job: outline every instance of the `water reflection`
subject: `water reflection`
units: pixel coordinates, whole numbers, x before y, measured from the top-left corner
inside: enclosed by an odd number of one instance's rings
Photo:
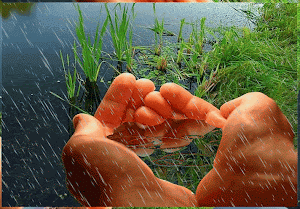
[[[34,5],[34,3],[3,3],[1,0],[0,5],[0,11],[2,18],[6,19],[10,17],[11,13],[14,11],[16,11],[18,14],[23,15],[29,16],[30,15]]]

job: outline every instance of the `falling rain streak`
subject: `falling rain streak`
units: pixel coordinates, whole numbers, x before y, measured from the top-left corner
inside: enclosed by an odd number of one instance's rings
[[[3,134],[7,140],[3,141],[3,191],[4,206],[43,206],[47,205],[56,206],[80,206],[70,195],[66,188],[66,184],[75,189],[69,181],[65,182],[65,174],[61,160],[61,152],[69,136],[68,127],[69,123],[72,119],[68,112],[67,105],[51,95],[50,91],[57,93],[67,99],[66,90],[59,52],[63,50],[70,54],[72,50],[74,38],[78,46],[79,44],[76,35],[74,22],[77,21],[76,11],[71,15],[63,15],[69,11],[61,11],[58,4],[43,4],[36,4],[35,15],[24,17],[12,13],[11,19],[3,23],[2,30],[4,34],[3,51],[7,58],[11,55],[13,61],[3,61],[5,75],[12,70],[14,78],[6,75],[5,80],[10,82],[4,83],[3,92]],[[109,187],[112,193],[113,189],[104,179],[96,166],[97,174],[105,186]],[[199,173],[203,172],[202,166],[195,166],[193,170],[196,176],[200,178]],[[181,167],[172,162],[170,163],[176,172],[181,171]],[[241,132],[240,139],[246,146],[249,142]],[[133,184],[133,177],[127,174],[128,185]],[[148,190],[149,186],[143,184],[143,188],[151,198],[153,198]],[[172,129],[170,124],[166,123],[172,134],[176,136],[176,130]],[[57,16],[57,11],[61,16],[59,21],[55,22],[52,18]],[[103,74],[109,78],[111,73],[107,69]],[[282,162],[282,166],[293,170],[288,164]],[[160,191],[155,191],[155,196],[162,198]],[[84,161],[87,166],[91,166],[84,154]],[[143,176],[148,179],[139,164],[138,166]],[[68,193],[66,199],[61,199],[61,195]],[[120,163],[113,161],[114,165],[121,167]],[[84,196],[79,192],[82,200],[87,202]],[[143,35],[136,34],[136,37],[143,38]],[[66,26],[63,26],[62,21],[67,21]],[[185,159],[184,155],[180,153],[180,158]],[[144,198],[138,190],[143,203]],[[126,184],[120,188],[126,190]],[[155,162],[149,158],[150,164]],[[163,190],[158,182],[151,182],[157,184]],[[210,163],[205,157],[206,164]],[[108,194],[104,193],[111,202]],[[91,20],[93,15],[88,14]],[[221,175],[215,170],[222,180]],[[106,148],[106,154],[110,154]],[[74,9],[71,3],[70,8]],[[103,43],[110,43],[110,40]],[[114,114],[113,109],[110,114]],[[127,202],[132,206],[132,202]],[[8,181],[12,179],[17,181]],[[120,152],[119,148],[116,152]]]

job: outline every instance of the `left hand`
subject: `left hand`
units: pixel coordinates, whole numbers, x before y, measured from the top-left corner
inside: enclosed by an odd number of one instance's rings
[[[160,206],[164,207],[171,206],[182,206],[191,207],[196,205],[195,197],[191,191],[185,188],[157,178],[146,164],[131,150],[122,144],[107,138],[114,130],[124,122],[132,120],[135,107],[129,108],[134,104],[138,107],[142,102],[143,97],[154,90],[154,85],[148,80],[136,81],[133,75],[125,73],[117,77],[111,85],[100,105],[96,112],[95,117],[89,115],[83,114],[76,115],[73,120],[75,128],[75,132],[63,149],[62,158],[65,168],[67,176],[67,185],[69,190],[82,205],[91,207],[100,206],[151,207]],[[140,83],[143,83],[141,88]]]
[[[143,79],[136,81],[133,75],[125,73],[116,78],[110,87],[96,112],[94,117],[84,114],[76,115],[73,120],[75,128],[75,132],[64,148],[62,156],[67,176],[67,186],[70,191],[82,205],[89,206],[109,206],[166,207],[179,206],[192,207],[197,205],[194,194],[186,188],[160,179],[156,177],[148,166],[131,150],[122,144],[107,138],[107,136],[112,134],[122,123],[131,122],[137,122],[147,126],[153,126],[151,130],[146,128],[144,134],[160,134],[160,130],[166,130],[164,123],[172,119],[176,124],[179,115],[186,117],[182,114],[186,114],[191,118],[180,122],[178,127],[170,127],[169,130],[177,130],[174,136],[189,134],[193,132],[195,134],[204,132],[212,128],[204,122],[198,124],[196,120],[205,120],[209,123],[217,126],[221,126],[224,119],[216,108],[203,100],[196,98],[186,91],[182,95],[179,91],[178,98],[169,93],[170,89],[178,91],[178,85],[173,85],[165,84],[158,93],[153,92],[155,87],[151,81]],[[165,98],[184,99],[183,106],[174,105],[170,106],[159,94],[163,94]],[[166,113],[161,109],[169,109]],[[174,114],[174,109],[180,113]],[[172,141],[168,144],[171,145],[176,142]],[[192,123],[194,125],[191,130]]]
[[[94,117],[98,119],[106,128],[105,136],[113,140],[121,143],[127,146],[130,146],[133,151],[140,156],[150,155],[154,151],[153,147],[158,145],[167,152],[173,152],[190,144],[194,137],[192,136],[202,136],[211,131],[216,127],[221,128],[225,120],[221,115],[219,110],[207,102],[199,98],[192,95],[187,91],[182,91],[181,87],[175,84],[167,84],[163,85],[159,92],[154,91],[155,87],[151,81],[146,79],[141,79],[136,81],[135,87],[133,88],[131,96],[126,104],[125,111],[119,108],[113,107],[116,111],[111,110],[114,103],[109,99],[116,88],[113,98],[118,98],[118,101],[122,101],[121,95],[118,95],[118,91],[122,87],[115,87],[111,86],[96,112]],[[122,79],[123,74],[115,79],[114,84]],[[180,92],[175,96],[168,92]],[[175,106],[170,104],[175,102]],[[117,125],[112,125],[113,121]],[[169,99],[168,103],[165,98]],[[139,148],[133,147],[137,145]],[[119,118],[117,121],[116,116]]]

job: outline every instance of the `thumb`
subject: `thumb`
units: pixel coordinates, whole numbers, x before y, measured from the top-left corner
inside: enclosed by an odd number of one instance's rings
[[[76,135],[81,135],[98,136],[105,136],[105,129],[104,129],[102,124],[94,117],[90,115],[86,114],[77,114],[73,119],[73,123],[75,131],[73,136]]]
[[[207,113],[206,118],[206,122],[211,125],[218,128],[223,128],[226,122],[226,120],[221,114],[220,110],[216,109],[217,110],[213,110]]]

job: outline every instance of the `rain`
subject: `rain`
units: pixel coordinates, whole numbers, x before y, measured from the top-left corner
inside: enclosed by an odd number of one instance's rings
[[[61,157],[62,149],[70,137],[70,131],[72,127],[72,116],[70,116],[68,104],[50,94],[52,91],[63,98],[67,98],[67,92],[64,73],[58,51],[62,51],[63,55],[72,54],[73,43],[76,38],[75,23],[78,19],[78,15],[72,3],[39,3],[34,5],[31,14],[26,16],[12,12],[10,18],[2,20],[3,41],[2,46],[3,85],[1,99],[3,120],[2,125],[3,131],[2,150],[3,156],[2,166],[3,184],[2,203],[4,207],[27,206],[35,207],[50,206],[61,207],[65,206],[74,207],[82,206],[73,197],[67,189],[67,185],[74,186],[65,180],[66,176]],[[168,6],[162,4],[157,6],[157,13],[165,18],[166,27],[177,34],[181,18],[191,21],[206,16],[210,27],[216,27],[220,24],[231,26],[232,25],[253,27],[252,23],[229,7],[210,4],[194,6],[186,4],[184,12],[179,12],[180,7],[175,4]],[[154,44],[153,35],[144,28],[153,25],[153,17],[152,4],[137,4],[135,8],[138,14],[135,20],[134,35],[134,45],[150,45]],[[93,34],[96,29],[101,4],[80,4],[84,15],[86,29]],[[170,159],[163,160],[168,163],[161,164],[146,157],[140,157],[152,169],[159,167],[154,173],[162,173],[170,169],[174,169],[173,176],[176,172],[187,173],[186,169]],[[102,65],[99,76],[106,83],[98,82],[102,98],[110,85],[106,84],[114,77],[114,71],[107,65]],[[192,152],[199,151],[193,142],[180,153],[181,161]],[[107,33],[103,45],[103,50],[112,53],[114,47]],[[204,171],[205,164],[213,164],[207,158],[203,158],[203,166],[193,166],[195,175],[199,177],[199,173]],[[247,8],[247,4],[236,4],[234,8]],[[96,167],[98,174],[104,185],[107,184]],[[243,143],[249,143],[244,136],[239,135]],[[202,145],[208,150],[215,151],[212,146]],[[164,152],[173,153],[176,149],[165,149]],[[128,181],[131,185],[133,177],[127,174]],[[86,154],[82,153],[87,165],[92,166],[86,159]],[[79,192],[83,202],[87,202],[84,196]],[[290,168],[288,163],[281,162],[283,166]],[[125,185],[121,186],[124,191],[128,189]],[[162,198],[159,190],[155,194]],[[152,198],[145,185],[143,185],[148,194]],[[157,154],[161,154],[163,150],[157,150]],[[82,70],[78,68],[79,73],[83,76]],[[107,205],[111,201],[106,193],[108,200]],[[140,169],[143,175],[147,178],[142,169]],[[222,179],[218,171],[214,168],[220,177]],[[74,56],[69,59],[74,61]],[[103,21],[103,15],[99,17]],[[172,182],[178,184],[178,180]],[[189,33],[185,31],[185,36]],[[245,157],[241,151],[241,156]],[[120,166],[117,162],[112,162]],[[144,202],[144,197],[140,195]],[[102,7],[102,13],[105,13]]]

